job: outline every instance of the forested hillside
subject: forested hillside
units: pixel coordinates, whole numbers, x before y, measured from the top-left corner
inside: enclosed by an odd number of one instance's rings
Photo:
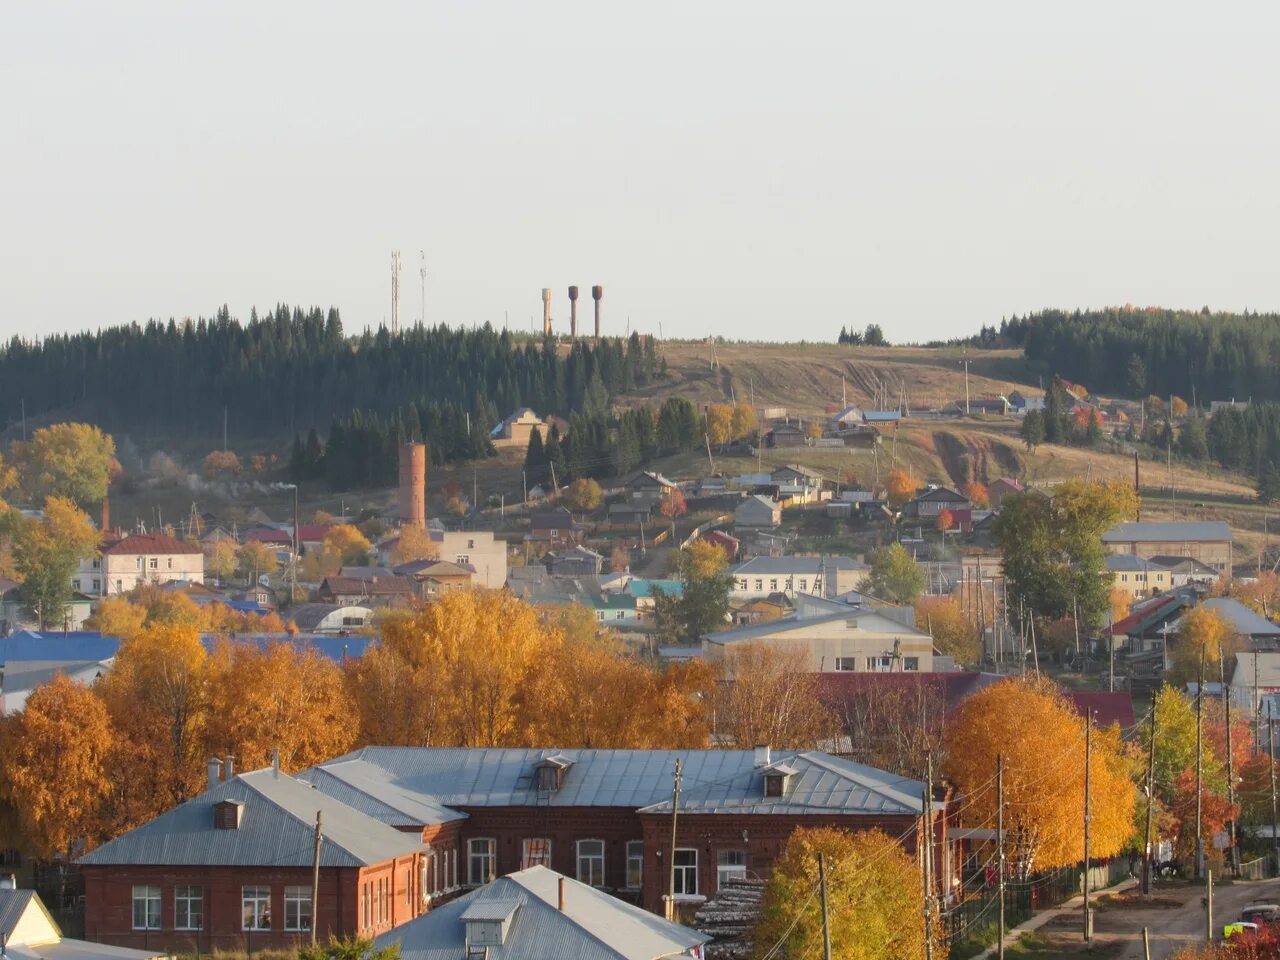
[[[267,316],[240,323],[223,308],[215,317],[182,324],[150,322],[71,335],[54,335],[35,343],[15,339],[0,349],[0,424],[14,424],[22,417],[65,416],[69,410],[112,431],[221,436],[225,409],[231,438],[285,439],[314,427],[325,433],[333,419],[358,411],[385,417],[414,404],[427,416],[452,425],[470,418],[473,431],[484,432],[519,404],[566,416],[649,382],[660,366],[653,346],[637,337],[578,344],[567,354],[537,343],[520,344],[488,327],[472,331],[444,327],[412,328],[396,340],[385,330],[346,337],[337,311],[280,307]]]
[[[1010,323],[1011,331],[1019,334],[1028,359],[1043,372],[1084,384],[1094,393],[1135,397],[1175,395],[1204,403],[1213,399],[1280,400],[1280,378],[1275,377],[1280,358],[1280,314],[1190,312],[1160,309],[1117,308],[1097,311],[1044,311]]]

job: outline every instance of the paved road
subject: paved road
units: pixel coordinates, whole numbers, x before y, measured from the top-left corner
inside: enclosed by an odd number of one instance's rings
[[[1120,907],[1106,910],[1095,916],[1095,937],[1098,941],[1123,942],[1125,947],[1118,960],[1143,960],[1141,929],[1148,926],[1153,960],[1167,960],[1182,948],[1205,942],[1205,915],[1202,903],[1203,888],[1196,886],[1157,889],[1157,899],[1161,901],[1177,901],[1177,905]],[[1218,934],[1225,922],[1238,917],[1242,908],[1253,901],[1280,902],[1280,879],[1251,882],[1242,882],[1215,888],[1214,925]]]

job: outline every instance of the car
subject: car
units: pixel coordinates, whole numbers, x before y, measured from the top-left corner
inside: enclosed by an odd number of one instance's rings
[[[1223,930],[1223,939],[1228,940],[1235,935],[1245,933],[1256,933],[1259,929],[1258,924],[1252,922],[1240,921],[1235,922],[1224,925]]]
[[[1251,903],[1242,909],[1240,918],[1242,922],[1252,923],[1265,922],[1273,922],[1280,919],[1280,904],[1270,903]]]

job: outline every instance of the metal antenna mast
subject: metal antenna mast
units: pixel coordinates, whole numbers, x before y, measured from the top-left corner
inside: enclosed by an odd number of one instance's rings
[[[392,251],[391,256],[391,332],[393,336],[400,334],[400,285],[401,263],[399,251]]]
[[[419,325],[425,325],[425,283],[427,275],[427,271],[425,257],[425,251],[420,251],[420,256],[421,260],[420,267],[421,291],[421,311]]]

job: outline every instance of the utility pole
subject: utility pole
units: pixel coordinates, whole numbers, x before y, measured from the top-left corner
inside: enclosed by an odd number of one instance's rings
[[[1083,899],[1083,938],[1086,943],[1092,941],[1092,925],[1089,900],[1090,840],[1091,760],[1091,740],[1092,718],[1089,711],[1086,711],[1085,723],[1084,818],[1083,822],[1084,858]]]
[[[1204,852],[1202,832],[1203,738],[1203,723],[1204,648],[1202,644],[1200,655],[1197,693],[1196,698],[1196,801],[1195,824],[1195,875],[1198,880],[1204,876]]]
[[[317,811],[314,834],[314,843],[312,873],[310,941],[313,946],[316,942],[317,932],[316,928],[319,915],[318,905],[319,901],[319,876],[322,841],[322,820],[321,811]]]
[[[1003,831],[1003,757],[998,753],[997,758],[996,789],[997,811],[996,820],[997,824],[996,831],[998,874],[997,882],[998,890],[998,919],[997,956],[998,960],[1004,960],[1005,920],[1005,847]]]
[[[823,960],[831,960],[831,947],[829,921],[825,861],[824,853],[818,852],[818,857],[820,896],[822,919],[823,941]]]
[[[924,828],[923,869],[924,899],[923,914],[926,960],[933,960],[932,931],[933,867],[932,863],[933,843],[932,790],[932,754],[926,749],[926,777],[922,808],[922,820]],[[828,951],[827,960],[830,956]]]
[[[1206,908],[1206,929],[1205,934],[1207,943],[1213,943],[1213,879],[1212,870],[1208,870],[1206,874],[1206,896],[1205,900]]]
[[[675,919],[675,892],[676,870],[675,859],[677,840],[677,818],[682,776],[682,760],[677,758],[675,763],[673,779],[673,802],[671,828],[670,861],[669,866],[669,891],[666,908],[666,920],[671,921]]]
[[[1274,727],[1273,719],[1271,715],[1271,704],[1269,700],[1267,721],[1268,733],[1268,753],[1270,773],[1270,784],[1272,820],[1273,856],[1276,863],[1280,865],[1280,833],[1277,829],[1277,785],[1275,767]]]
[[[711,474],[714,474],[714,462],[712,458],[711,450],[709,440],[709,433],[704,432],[704,438],[706,446]]]
[[[1150,898],[1152,891],[1152,874],[1153,860],[1152,837],[1152,819],[1154,800],[1154,767],[1157,726],[1157,711],[1153,701],[1151,716],[1151,731],[1149,749],[1147,780],[1147,801],[1145,830],[1144,834],[1145,846],[1143,892]]]
[[[1219,662],[1223,704],[1225,716],[1226,756],[1228,788],[1228,801],[1230,806],[1234,808],[1235,800],[1232,751],[1232,734],[1231,701],[1225,681],[1225,659],[1220,650]],[[1235,819],[1227,819],[1228,844],[1228,856],[1233,875],[1238,875],[1239,866],[1235,842]]]
[[[967,417],[970,413],[969,372],[969,366],[971,361],[966,355],[959,363],[964,367],[965,373],[965,413]]]

